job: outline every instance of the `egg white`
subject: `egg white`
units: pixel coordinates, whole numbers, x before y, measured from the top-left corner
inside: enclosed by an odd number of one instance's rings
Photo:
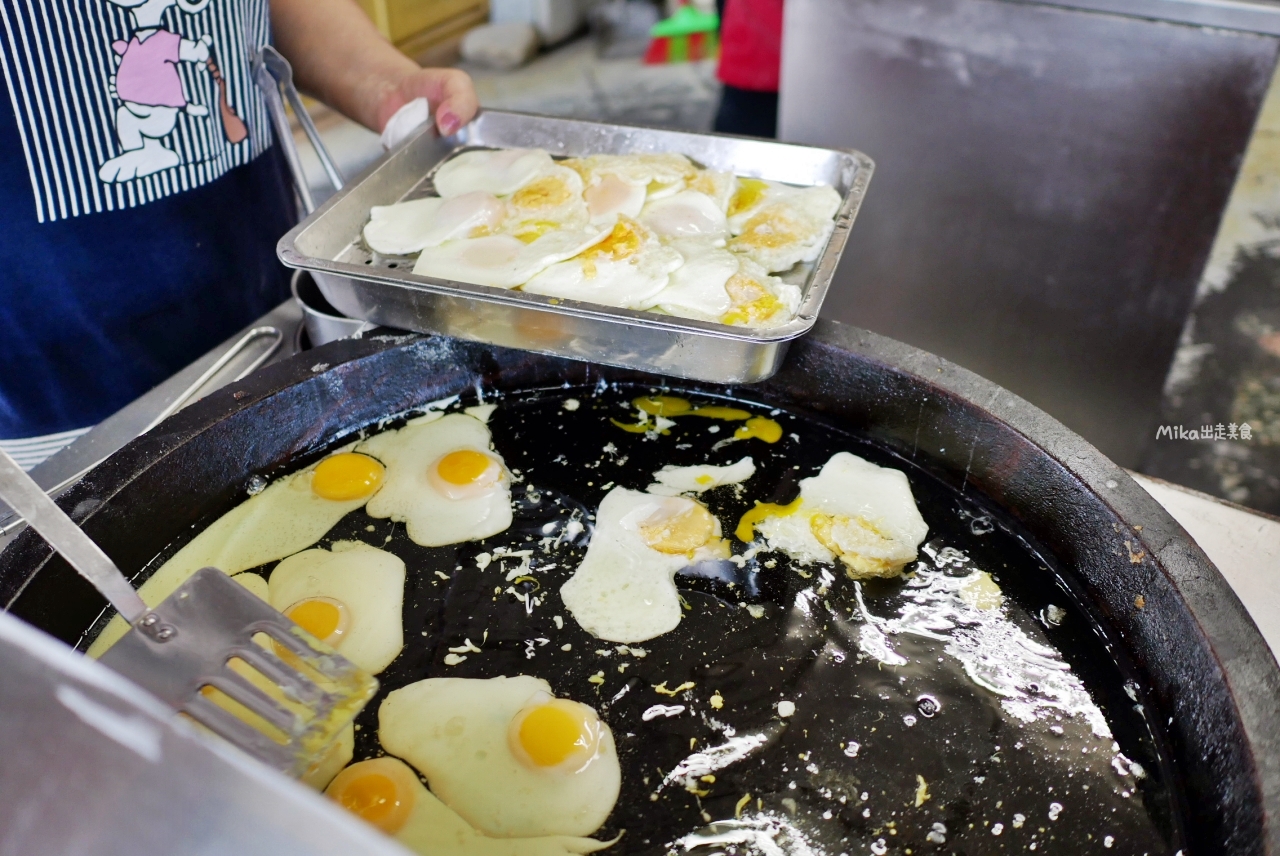
[[[188,579],[195,571],[208,566],[233,574],[288,556],[315,544],[346,514],[366,504],[368,497],[343,501],[324,499],[311,490],[311,481],[316,465],[280,478],[218,519],[174,555],[137,589],[147,606],[156,606]],[[116,615],[88,648],[89,656],[97,658],[128,631],[128,624]]]
[[[275,567],[268,581],[270,606],[282,612],[303,599],[325,597],[341,602],[347,610],[350,625],[332,647],[358,667],[372,674],[381,673],[403,649],[402,611],[406,573],[404,561],[392,554],[358,542],[346,541],[333,544],[332,550],[310,549],[286,558]]]
[[[834,454],[817,475],[800,481],[800,506],[796,512],[768,517],[756,525],[771,549],[782,551],[801,564],[815,562],[836,563],[837,553],[830,549],[832,538],[848,574],[853,577],[896,576],[907,563],[914,561],[928,529],[915,503],[908,480],[902,471],[878,466],[852,454],[845,452]],[[829,531],[827,544],[817,536],[825,521]]]
[[[728,224],[722,209],[711,197],[697,191],[685,190],[666,197],[649,201],[641,212],[640,221],[662,239],[686,239],[691,238],[709,241],[715,245],[723,246],[728,234]]]
[[[721,212],[726,212],[737,189],[737,179],[731,172],[724,172],[706,169],[700,169],[692,179],[687,182],[687,189],[705,194],[713,200]]]
[[[729,279],[739,272],[740,256],[706,241],[685,239],[671,242],[670,246],[681,254],[684,263],[669,275],[667,285],[640,308],[655,308],[670,315],[717,322],[732,308],[733,303],[725,287]]]
[[[386,206],[374,206],[370,212],[370,220],[363,230],[364,241],[376,252],[391,255],[411,254],[453,239],[470,237],[477,232],[491,232],[497,230],[507,218],[507,206],[492,194],[475,191],[448,198],[428,197]]]
[[[486,538],[506,530],[512,521],[509,477],[505,475],[488,490],[480,495],[462,499],[449,499],[433,486],[430,476],[432,465],[444,455],[462,448],[485,452],[501,466],[503,458],[491,448],[491,433],[484,423],[469,415],[455,413],[437,417],[433,415],[415,420],[399,430],[380,433],[358,445],[356,450],[379,459],[386,467],[385,483],[365,510],[370,516],[404,522],[410,539],[421,546],[438,546]]]
[[[603,723],[597,757],[578,772],[530,769],[518,760],[508,746],[508,726],[526,704],[540,694],[551,694],[550,684],[541,679],[522,675],[489,679],[431,678],[391,692],[379,707],[379,739],[386,752],[404,759],[426,776],[432,793],[473,827],[493,837],[587,836],[600,827],[614,807],[620,788],[620,770],[611,733]]]
[[[752,457],[744,457],[737,462],[726,466],[700,465],[681,467],[667,465],[653,475],[656,482],[647,489],[648,493],[656,495],[675,495],[691,493],[696,494],[727,484],[740,484],[748,480],[754,475],[756,469]]]
[[[457,240],[424,249],[416,262],[413,273],[424,276],[509,289],[520,286],[551,265],[570,259],[604,239],[612,229],[612,223],[580,229],[554,229],[538,236],[528,243],[515,236],[503,234]]]
[[[662,245],[650,230],[632,219],[620,218],[610,235],[574,258],[551,265],[528,280],[522,288],[527,292],[624,308],[643,308],[666,287],[670,274],[683,263],[683,258],[677,250]],[[625,231],[629,236],[624,242],[616,238]]]
[[[451,197],[478,190],[498,196],[511,194],[542,172],[553,166],[553,160],[546,151],[539,149],[503,149],[499,150],[472,150],[455,155],[439,167],[432,179],[437,193],[443,197]]]

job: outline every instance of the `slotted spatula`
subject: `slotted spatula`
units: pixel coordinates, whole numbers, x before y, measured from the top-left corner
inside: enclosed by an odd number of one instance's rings
[[[0,449],[0,497],[16,511],[118,610],[132,628],[99,659],[193,720],[262,761],[296,777],[307,771],[376,692],[377,681],[302,629],[221,571],[211,567],[200,569],[157,607],[149,608],[106,554],[76,525],[4,451]],[[213,701],[212,686],[254,716],[237,716]],[[261,676],[256,684],[244,676],[250,668]],[[271,640],[263,646],[253,640],[261,633]],[[278,698],[261,688],[274,686]]]

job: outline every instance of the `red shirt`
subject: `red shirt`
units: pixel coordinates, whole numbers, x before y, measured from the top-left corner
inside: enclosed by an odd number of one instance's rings
[[[742,89],[777,93],[779,85],[783,14],[783,0],[727,0],[720,31],[721,51],[717,77],[725,84]]]

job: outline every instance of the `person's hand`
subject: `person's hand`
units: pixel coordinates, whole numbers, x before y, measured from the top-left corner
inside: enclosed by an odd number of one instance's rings
[[[440,133],[446,136],[452,135],[474,117],[478,106],[474,86],[469,75],[458,69],[416,68],[387,82],[386,92],[377,108],[376,129],[380,131],[400,107],[419,97],[427,98]]]

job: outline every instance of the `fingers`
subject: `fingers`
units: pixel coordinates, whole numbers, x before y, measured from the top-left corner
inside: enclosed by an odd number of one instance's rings
[[[465,72],[455,69],[423,69],[422,88],[414,95],[425,95],[432,104],[438,128],[443,135],[451,135],[473,119],[479,107],[472,79]]]
[[[473,82],[467,73],[450,68],[446,85],[447,95],[437,114],[437,124],[443,134],[450,135],[456,132],[474,118],[478,108],[478,102]]]

